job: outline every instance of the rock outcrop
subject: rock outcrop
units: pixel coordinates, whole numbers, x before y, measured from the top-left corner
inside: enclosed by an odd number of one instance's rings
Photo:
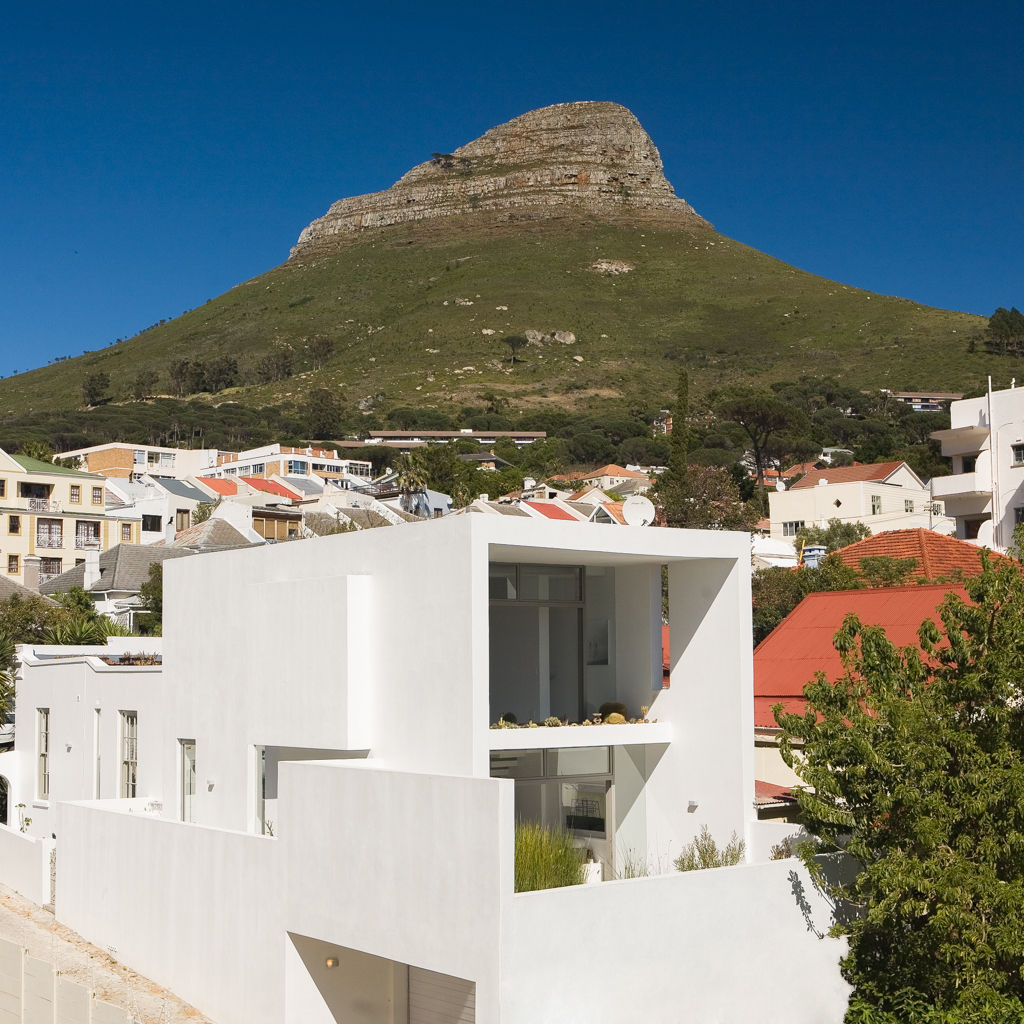
[[[450,154],[435,153],[432,159],[413,168],[387,191],[339,200],[301,233],[292,255],[318,249],[335,237],[400,223],[480,212],[501,213],[510,220],[562,216],[571,210],[602,216],[619,216],[635,211],[647,211],[706,223],[673,189],[665,177],[657,148],[629,109],[612,102],[577,102],[554,105],[530,112],[494,128]]]

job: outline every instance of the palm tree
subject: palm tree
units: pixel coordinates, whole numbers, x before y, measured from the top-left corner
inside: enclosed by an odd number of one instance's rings
[[[407,512],[411,512],[413,504],[413,495],[424,493],[427,485],[427,475],[421,459],[417,453],[409,452],[401,455],[396,459],[395,470],[397,475],[396,482],[400,495],[400,504],[402,509]]]

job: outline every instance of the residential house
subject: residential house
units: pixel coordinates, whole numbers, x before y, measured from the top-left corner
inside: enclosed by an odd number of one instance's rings
[[[604,529],[593,525],[497,515],[466,515],[427,522],[416,530],[373,530],[169,562],[165,567],[163,665],[157,673],[27,651],[18,690],[18,719],[33,726],[0,764],[14,795],[37,813],[23,837],[4,832],[0,876],[21,864],[50,865],[42,836],[57,833],[55,918],[224,1024],[316,1024],[351,1019],[406,1024],[446,1021],[528,1024],[549,1021],[765,1020],[765,990],[785,986],[785,1019],[800,1024],[839,1024],[849,991],[838,970],[841,943],[825,938],[830,913],[796,861],[769,861],[768,851],[792,826],[756,821],[753,774],[749,543],[744,533]],[[515,821],[562,825],[594,859],[593,884],[526,893],[514,892]],[[717,871],[676,873],[671,859],[706,826],[723,843],[733,831],[747,839],[746,863]],[[624,703],[633,723],[496,728],[497,719],[586,721],[608,700]],[[669,687],[663,688],[662,575],[668,579]],[[88,798],[59,802],[69,772]],[[793,903],[794,872],[807,896]]]
[[[139,593],[149,577],[151,566],[171,558],[187,556],[191,552],[177,548],[147,544],[120,544],[105,552],[87,551],[85,561],[46,581],[40,587],[40,591],[47,595],[62,593],[76,587],[84,590],[92,599],[96,610],[129,629],[135,629],[138,614],[144,609]]]
[[[350,443],[350,446],[362,446],[374,444],[380,444],[399,449],[409,449],[428,444],[450,443],[459,440],[473,440],[486,447],[492,447],[500,440],[510,440],[519,447],[544,439],[547,435],[542,431],[508,431],[504,430],[484,431],[466,429],[454,430],[384,430],[370,431],[368,437],[362,441]]]
[[[950,408],[951,403],[963,398],[963,393],[943,392],[886,391],[882,391],[897,401],[909,406],[916,412],[943,412]]]
[[[931,433],[932,438],[941,441],[943,455],[953,458],[953,475],[932,479],[932,493],[945,503],[948,514],[955,518],[956,537],[1004,551],[1012,542],[1015,527],[1024,521],[1024,390],[1012,388],[991,392],[984,397],[954,401],[950,408],[951,428]]]
[[[209,503],[215,500],[207,491],[183,479],[153,476],[145,474],[136,479],[109,478],[107,484],[107,507],[121,515],[132,516],[138,520],[141,543],[152,544],[173,537],[174,533],[190,526],[192,515],[200,504]]]
[[[787,490],[778,490],[768,495],[772,539],[793,538],[802,526],[825,526],[830,519],[863,523],[874,533],[896,529],[923,527],[951,533],[953,524],[942,515],[941,506],[937,506],[928,487],[904,461],[891,461],[877,464],[830,467],[809,471]]]
[[[104,551],[121,542],[137,543],[140,538],[138,520],[106,507],[106,481],[101,477],[19,455],[10,455],[0,449],[0,572],[9,579],[34,589],[84,558],[84,552],[89,549]]]
[[[939,623],[937,610],[948,593],[964,593],[956,583],[810,593],[754,650],[754,730],[755,778],[766,783],[786,788],[797,784],[800,780],[783,761],[777,746],[778,729],[772,709],[778,703],[788,712],[802,713],[805,708],[803,689],[821,671],[830,682],[839,679],[843,673],[842,660],[832,641],[848,614],[855,614],[864,625],[881,626],[891,642],[900,647],[918,644],[917,629],[928,617]]]
[[[564,482],[578,488],[585,484],[590,484],[604,491],[614,491],[622,495],[637,493],[645,493],[652,485],[650,476],[643,472],[614,464],[608,464],[590,471],[580,471],[559,475],[551,478],[551,482],[556,484]]]
[[[952,582],[977,575],[982,571],[981,554],[977,545],[923,528],[890,531],[875,535],[840,549],[835,553],[844,564],[859,570],[863,558],[880,557],[903,560],[912,558],[917,564],[908,579],[916,581]],[[1004,557],[994,552],[989,554],[993,561],[1001,561]]]

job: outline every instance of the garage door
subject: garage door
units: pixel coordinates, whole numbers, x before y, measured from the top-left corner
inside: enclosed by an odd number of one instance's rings
[[[475,983],[451,976],[409,966],[409,1024],[475,1024]]]

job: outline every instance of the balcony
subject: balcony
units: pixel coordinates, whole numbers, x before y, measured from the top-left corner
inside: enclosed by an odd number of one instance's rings
[[[51,581],[52,580],[57,578],[62,573],[46,573],[40,572],[38,578],[38,582],[40,586]]]
[[[100,546],[100,539],[98,535],[95,536],[76,536],[75,543],[75,548],[79,550],[99,550]]]
[[[36,535],[35,546],[38,549],[63,549],[63,535],[44,534],[46,535]]]
[[[29,512],[58,513],[62,511],[60,502],[47,499],[37,498],[27,498]]]
[[[986,465],[968,473],[960,473],[947,476],[935,477],[931,480],[932,495],[935,499],[966,498],[978,496],[991,497],[991,491],[990,474]]]

